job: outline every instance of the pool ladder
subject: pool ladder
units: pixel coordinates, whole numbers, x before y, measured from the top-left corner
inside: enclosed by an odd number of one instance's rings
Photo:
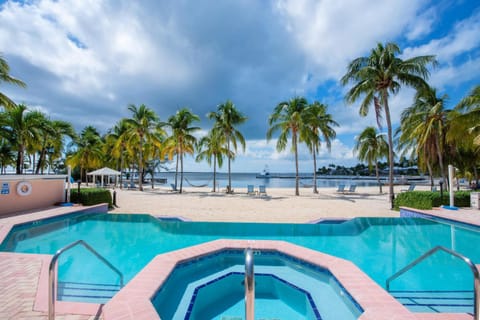
[[[251,248],[247,248],[245,251],[245,312],[246,320],[254,320],[254,311],[255,293],[254,270],[254,254]]]
[[[48,320],[54,320],[55,316],[56,286],[55,285],[55,267],[59,257],[65,252],[74,247],[78,245],[82,245],[84,247],[92,253],[101,261],[106,265],[113,271],[119,275],[120,281],[120,288],[124,286],[124,281],[122,273],[114,266],[107,259],[101,255],[94,249],[89,244],[82,240],[78,240],[58,250],[53,257],[50,263],[49,268],[48,291],[49,289],[48,300]]]
[[[467,264],[470,268],[473,274],[474,280],[474,309],[473,320],[480,320],[480,277],[479,272],[477,268],[470,259],[464,256],[459,253],[449,249],[442,246],[436,246],[425,253],[394,274],[386,280],[386,290],[390,291],[390,282],[397,278],[418,264],[438,251],[443,251],[461,260]]]

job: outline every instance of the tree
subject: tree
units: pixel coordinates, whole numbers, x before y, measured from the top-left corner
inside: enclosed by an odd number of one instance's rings
[[[313,192],[318,194],[316,176],[317,171],[316,158],[321,144],[322,138],[330,152],[331,148],[331,141],[336,137],[336,133],[333,127],[339,127],[338,123],[334,121],[331,114],[327,113],[327,106],[316,101],[314,103],[309,105],[305,110],[304,121],[305,124],[304,129],[301,135],[301,140],[306,142],[309,149],[313,156],[314,167],[313,178]]]
[[[237,149],[237,139],[241,145],[244,152],[245,148],[245,140],[243,136],[236,126],[244,123],[247,119],[235,106],[232,101],[228,100],[224,103],[219,105],[216,112],[211,112],[207,115],[209,119],[215,120],[213,130],[218,131],[224,136],[228,152],[227,154],[228,160],[228,180],[227,193],[232,193],[231,176],[231,161],[236,154],[232,151]]]
[[[83,181],[84,176],[86,179],[86,171],[98,167],[102,165],[104,156],[103,149],[103,142],[97,130],[92,126],[87,126],[82,131],[80,135],[73,140],[71,144],[76,148],[67,158],[66,164],[73,167],[71,168],[80,167],[80,180]]]
[[[20,80],[13,77],[9,74],[10,72],[10,68],[8,64],[4,58],[0,55],[0,83],[3,82],[16,85],[23,87],[26,87],[26,84]],[[4,94],[0,91],[0,106],[4,106],[6,110],[12,109],[14,108],[16,104],[9,98]]]
[[[436,65],[436,61],[434,56],[430,55],[414,57],[409,59],[403,60],[398,57],[400,50],[396,44],[392,43],[388,43],[384,45],[378,43],[376,48],[372,49],[369,56],[356,58],[349,65],[347,69],[347,73],[342,77],[341,81],[344,86],[353,81],[353,87],[349,89],[346,95],[346,99],[347,103],[351,104],[363,97],[360,107],[359,112],[361,116],[367,116],[370,105],[374,106],[377,122],[381,128],[381,112],[384,111],[387,128],[389,151],[389,191],[391,203],[393,207],[394,194],[393,183],[394,159],[393,144],[392,123],[390,113],[389,99],[390,95],[396,95],[403,85],[412,87],[417,89],[426,86],[425,80],[428,78],[429,74],[427,67],[430,64]]]
[[[40,136],[38,128],[42,126],[45,119],[44,115],[38,111],[28,111],[26,106],[22,104],[14,106],[6,111],[4,119],[5,123],[5,127],[3,129],[5,135],[10,142],[13,150],[17,152],[16,163],[16,174],[22,174],[24,167],[24,159],[27,148],[32,144],[38,141]]]
[[[295,185],[295,195],[299,196],[299,179],[298,156],[298,140],[300,132],[304,126],[304,114],[308,104],[307,100],[303,97],[295,97],[287,101],[285,101],[278,104],[269,118],[269,128],[267,132],[267,141],[271,140],[272,136],[275,132],[280,131],[276,146],[277,151],[283,151],[287,146],[289,134],[291,134],[292,151],[294,152],[295,160],[295,170],[296,174]]]
[[[367,162],[370,170],[372,169],[372,165],[375,164],[375,168],[376,176],[379,186],[379,192],[382,193],[382,185],[380,181],[379,172],[378,162],[381,158],[388,157],[388,145],[385,139],[384,134],[379,134],[373,125],[364,129],[356,139],[356,143],[354,148],[354,152],[358,154],[358,159],[361,161]]]
[[[106,143],[109,147],[110,152],[113,158],[119,159],[118,167],[119,171],[123,173],[125,157],[129,150],[127,135],[128,129],[128,124],[125,118],[123,118],[115,124],[115,125],[107,134],[105,139]],[[119,183],[121,189],[123,185],[123,174],[121,174]]]
[[[138,153],[138,166],[139,190],[143,192],[143,178],[144,172],[143,168],[144,164],[143,151],[144,153],[144,144],[148,141],[155,141],[160,146],[161,141],[158,141],[156,133],[160,128],[159,125],[159,121],[158,117],[154,111],[143,104],[138,107],[132,104],[128,106],[128,110],[132,112],[132,118],[125,119],[128,125],[127,133],[125,133],[128,141],[133,144],[138,144],[136,149]]]
[[[219,168],[221,168],[223,164],[223,155],[228,157],[229,151],[225,146],[224,137],[220,131],[210,130],[207,136],[202,137],[199,142],[197,147],[198,151],[196,161],[201,161],[205,159],[210,166],[213,159],[213,192],[216,192],[216,173],[217,163]]]
[[[56,158],[60,157],[63,150],[65,136],[75,139],[75,132],[71,124],[68,122],[60,120],[54,120],[46,119],[45,125],[42,129],[40,133],[40,139],[41,145],[39,158],[35,172],[36,174],[43,173],[43,169],[47,160],[47,156]],[[49,159],[51,163],[53,159]]]
[[[466,130],[468,134],[474,134],[474,142],[476,145],[480,145],[480,85],[475,86],[470,93],[458,103],[455,109],[459,113],[454,119],[457,129],[463,127],[463,130],[457,131],[457,133],[463,134]]]
[[[200,120],[199,116],[194,114],[187,108],[182,108],[176,112],[176,114],[170,117],[166,125],[172,129],[172,135],[165,140],[164,152],[169,155],[169,159],[173,158],[173,154],[176,154],[177,160],[175,179],[175,189],[177,186],[178,165],[180,161],[180,186],[179,193],[182,193],[183,187],[183,162],[184,154],[191,154],[193,155],[196,143],[196,137],[192,134],[201,128],[197,127],[192,127],[191,124],[196,121]]]
[[[446,185],[444,163],[444,155],[446,152],[446,135],[448,128],[448,123],[447,119],[448,111],[444,109],[444,103],[448,96],[437,97],[436,89],[426,86],[417,91],[415,96],[413,105],[403,111],[401,118],[401,126],[402,134],[400,137],[400,142],[413,141],[417,142],[414,148],[422,153],[417,153],[420,163],[425,163],[429,169],[429,174],[433,174],[432,166],[436,163],[439,167],[439,171],[442,178],[442,182]]]

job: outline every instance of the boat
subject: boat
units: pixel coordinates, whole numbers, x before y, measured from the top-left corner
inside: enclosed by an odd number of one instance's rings
[[[269,169],[267,164],[261,173],[256,175],[256,178],[264,178],[262,179],[270,178],[270,174]]]

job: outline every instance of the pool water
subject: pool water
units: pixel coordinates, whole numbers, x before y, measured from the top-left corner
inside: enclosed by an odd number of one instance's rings
[[[28,253],[52,254],[64,246],[82,238],[91,245],[123,273],[126,282],[133,278],[153,257],[159,254],[221,238],[283,240],[352,261],[383,288],[387,278],[431,248],[440,245],[456,251],[468,257],[475,263],[480,263],[480,234],[477,230],[416,218],[358,218],[335,224],[278,224],[256,223],[224,223],[161,221],[148,215],[89,214],[74,217],[70,219],[55,219],[16,226],[0,246],[0,250]],[[467,296],[472,297],[473,279],[469,268],[460,261],[440,251],[391,283],[391,289],[400,292],[446,291],[450,293],[467,291]],[[59,263],[59,280],[65,282],[110,285],[118,285],[117,276],[106,267],[99,264],[98,260],[85,250],[79,247],[61,256]],[[465,312],[465,308],[455,309],[443,309],[438,311]],[[472,307],[466,306],[470,313]]]
[[[274,251],[257,251],[254,257],[255,273],[255,319],[304,319],[342,320],[357,319],[363,311],[327,269],[321,268]],[[244,252],[239,250],[223,250],[223,251],[177,265],[152,301],[162,319],[222,319],[226,317],[245,319],[245,304],[244,299],[245,289],[243,284],[245,264]]]

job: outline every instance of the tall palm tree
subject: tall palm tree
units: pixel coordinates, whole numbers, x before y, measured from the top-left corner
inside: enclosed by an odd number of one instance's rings
[[[8,64],[4,58],[0,55],[0,83],[3,82],[16,85],[23,87],[26,87],[26,84],[20,80],[13,77],[9,74],[10,72],[10,68]],[[0,106],[4,106],[6,110],[11,109],[15,106],[15,103],[9,98],[4,94],[0,91]]]
[[[129,148],[127,136],[128,128],[128,124],[125,117],[117,122],[114,126],[107,134],[105,139],[108,146],[111,152],[112,157],[119,160],[119,163],[117,165],[117,169],[123,173],[125,157],[129,151],[128,146]],[[120,189],[123,185],[123,174],[120,174]]]
[[[219,131],[224,136],[228,152],[227,154],[228,162],[228,181],[227,192],[232,193],[231,178],[231,161],[235,154],[233,150],[237,151],[237,139],[240,143],[244,152],[245,148],[245,140],[243,136],[236,126],[244,123],[247,119],[235,106],[232,101],[228,100],[224,103],[219,105],[216,112],[211,112],[207,115],[209,119],[215,120],[213,130]]]
[[[63,150],[64,142],[65,137],[75,138],[75,132],[70,122],[59,120],[51,120],[47,119],[45,125],[41,131],[40,135],[40,139],[41,145],[40,154],[35,173],[39,175],[40,171],[43,175],[43,169],[45,166],[47,155],[60,155]]]
[[[125,119],[128,125],[127,133],[125,133],[129,142],[134,143],[138,143],[138,166],[139,190],[143,192],[143,179],[144,171],[143,173],[144,161],[143,155],[144,149],[144,144],[148,141],[156,141],[159,146],[161,142],[157,140],[157,135],[155,134],[159,128],[159,121],[158,117],[154,111],[143,104],[137,108],[134,104],[128,105],[128,110],[132,112],[132,118]]]
[[[200,120],[199,116],[194,114],[187,108],[182,108],[176,112],[176,114],[170,117],[166,125],[172,129],[172,135],[165,140],[164,152],[168,153],[170,160],[175,153],[177,158],[177,163],[175,177],[175,189],[177,185],[178,164],[180,163],[180,185],[179,192],[182,193],[183,187],[183,160],[185,154],[191,154],[193,155],[196,143],[196,137],[192,134],[196,131],[201,129],[200,128],[191,126],[192,123]]]
[[[5,117],[6,125],[3,129],[6,133],[7,138],[10,142],[13,149],[17,152],[16,165],[16,174],[23,174],[24,159],[27,148],[32,144],[39,140],[39,131],[38,129],[45,118],[41,112],[37,111],[28,111],[27,106],[20,104],[12,107],[5,112]]]
[[[221,168],[223,164],[223,156],[228,156],[229,152],[227,148],[225,147],[224,138],[220,131],[210,130],[208,134],[200,139],[198,146],[198,153],[195,161],[201,161],[206,159],[207,163],[211,165],[213,159],[213,192],[216,192],[216,173],[217,163],[219,168]]]
[[[388,145],[385,139],[384,134],[378,133],[375,127],[371,126],[365,128],[356,139],[356,143],[354,148],[354,152],[358,154],[358,159],[361,161],[367,162],[370,170],[372,169],[373,164],[375,164],[375,168],[376,176],[379,186],[379,192],[382,193],[382,186],[380,181],[379,172],[378,162],[381,158],[388,157]]]
[[[307,100],[303,97],[295,97],[287,101],[285,101],[278,104],[269,118],[269,128],[267,132],[267,140],[269,141],[275,132],[280,131],[280,134],[277,141],[276,148],[278,151],[282,151],[287,147],[289,133],[291,137],[292,150],[295,156],[295,170],[296,174],[295,185],[295,195],[299,196],[299,178],[298,155],[298,141],[300,132],[304,126],[304,114],[308,104]]]
[[[478,85],[473,88],[471,92],[459,102],[455,108],[455,110],[459,112],[454,120],[455,122],[456,131],[451,133],[453,134],[457,133],[458,134],[463,135],[465,131],[470,134],[474,134],[474,142],[476,145],[480,145],[480,85]]]
[[[330,152],[331,149],[331,141],[336,137],[336,133],[333,127],[339,127],[338,123],[334,121],[331,114],[327,113],[328,106],[316,101],[314,103],[309,105],[305,110],[304,119],[305,126],[301,133],[301,140],[306,142],[309,149],[313,156],[314,171],[313,172],[313,192],[318,194],[316,175],[317,171],[316,158],[321,144],[322,138]]]
[[[104,158],[103,147],[104,142],[96,129],[92,126],[87,126],[82,131],[80,135],[73,140],[71,144],[75,146],[75,150],[67,158],[66,163],[71,166],[80,168],[80,180],[83,181],[83,178],[86,177],[85,171],[101,166]]]
[[[349,89],[346,95],[346,100],[350,105],[362,97],[362,101],[360,107],[359,112],[361,116],[367,116],[370,105],[374,106],[377,122],[380,128],[381,113],[383,109],[387,126],[389,151],[389,188],[390,200],[393,208],[394,193],[393,184],[394,158],[393,145],[392,123],[390,114],[389,97],[398,93],[402,85],[418,88],[426,86],[425,80],[429,77],[429,71],[427,67],[430,64],[436,65],[436,61],[434,56],[430,55],[414,57],[409,59],[403,60],[398,57],[400,50],[397,44],[392,43],[388,43],[384,45],[378,43],[376,48],[372,49],[369,56],[356,58],[349,65],[346,74],[342,77],[341,81],[344,86],[353,81],[353,87]]]

